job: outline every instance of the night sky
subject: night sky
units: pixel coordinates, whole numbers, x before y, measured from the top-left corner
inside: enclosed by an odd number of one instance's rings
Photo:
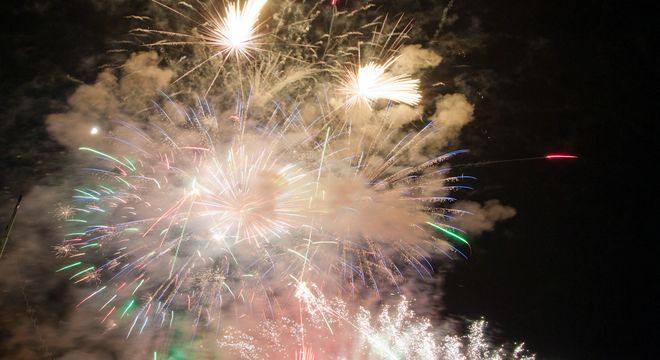
[[[658,313],[656,297],[658,241],[651,227],[658,201],[655,191],[655,147],[649,146],[656,138],[658,70],[655,51],[658,6],[641,6],[593,1],[456,1],[448,13],[457,19],[443,30],[454,35],[455,42],[435,45],[444,60],[432,76],[457,92],[464,93],[475,106],[475,118],[461,134],[461,147],[472,151],[463,163],[535,157],[554,152],[577,154],[580,159],[563,161],[538,160],[465,167],[465,173],[479,178],[469,200],[482,201],[494,198],[515,208],[517,215],[474,240],[472,257],[445,267],[443,316],[459,319],[485,318],[491,325],[491,335],[501,342],[522,341],[541,359],[631,359],[659,358],[657,343]],[[0,5],[0,134],[0,208],[3,227],[18,195],[28,193],[33,186],[58,184],[52,176],[67,161],[67,150],[49,136],[44,123],[45,115],[66,110],[66,100],[81,83],[92,83],[101,67],[116,60],[108,51],[131,30],[125,15],[140,14],[146,1],[120,1],[44,0],[4,2]],[[407,0],[383,5],[390,12],[412,14],[419,25],[422,39],[436,29],[445,2]],[[36,314],[42,313],[50,300],[55,307],[68,295],[47,294],[37,306]],[[4,291],[0,293],[0,317],[10,316],[10,307],[3,306],[17,299]],[[0,357],[10,359],[12,346],[1,339],[12,331],[0,328]],[[11,246],[22,239],[11,239],[7,255],[11,257]]]

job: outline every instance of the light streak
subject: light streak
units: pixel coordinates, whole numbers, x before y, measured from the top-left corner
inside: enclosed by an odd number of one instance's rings
[[[429,225],[438,230],[439,230],[453,238],[469,246],[470,245],[468,241],[464,238],[458,235],[454,232],[450,231],[443,227],[437,224],[430,222],[425,222]]]
[[[564,154],[549,154],[544,157],[547,159],[577,159],[578,157],[574,155]]]
[[[11,234],[16,217],[19,208],[22,200],[22,195],[19,195],[18,199],[14,208],[12,214],[6,227],[5,228],[4,232],[2,248],[0,250],[0,259],[1,259],[4,253],[7,244]]]
[[[81,262],[76,262],[69,265],[67,265],[55,271],[58,272],[63,271],[80,265],[83,263]]]

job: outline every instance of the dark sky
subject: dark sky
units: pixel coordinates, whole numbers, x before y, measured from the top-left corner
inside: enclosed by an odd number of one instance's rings
[[[475,316],[482,315],[501,326],[506,337],[525,339],[544,358],[657,358],[658,352],[652,342],[657,337],[658,311],[652,293],[658,278],[656,259],[658,245],[651,234],[651,222],[657,199],[648,178],[651,143],[656,135],[658,69],[654,66],[653,35],[656,26],[645,14],[651,9],[598,2],[518,2],[494,1],[483,8],[471,2],[462,5],[477,12],[486,33],[497,34],[475,62],[510,80],[493,85],[493,96],[477,106],[477,120],[465,139],[468,144],[479,142],[480,131],[486,131],[491,138],[479,154],[481,158],[512,158],[520,155],[560,151],[578,154],[582,159],[575,162],[501,164],[475,170],[484,185],[478,196],[498,198],[516,208],[519,214],[478,243],[476,254],[448,277],[446,300],[449,312]]]
[[[494,335],[502,340],[522,340],[543,359],[591,359],[658,358],[657,341],[658,313],[654,292],[658,278],[658,236],[650,230],[657,203],[652,142],[656,139],[658,66],[655,52],[658,7],[589,1],[457,1],[449,13],[460,16],[454,30],[459,37],[482,39],[466,56],[446,56],[439,77],[461,75],[475,107],[475,120],[462,135],[462,145],[472,151],[470,162],[538,156],[551,152],[568,152],[581,156],[575,161],[534,161],[471,167],[466,172],[479,178],[477,189],[470,197],[474,200],[498,199],[516,208],[518,214],[475,242],[473,256],[447,272],[445,288],[445,315],[460,318],[487,318],[495,328]],[[80,81],[93,82],[99,66],[113,59],[103,53],[113,45],[107,39],[121,39],[128,30],[122,14],[138,13],[142,2],[123,1],[110,12],[83,0],[3,2],[0,6],[0,134],[0,173],[2,210],[10,208],[10,201],[36,184],[51,182],[47,174],[57,170],[65,152],[45,131],[44,116],[59,110]],[[409,1],[389,4],[395,10],[423,13],[431,1]],[[439,13],[421,23],[437,24]],[[480,30],[475,32],[469,19],[478,20]]]

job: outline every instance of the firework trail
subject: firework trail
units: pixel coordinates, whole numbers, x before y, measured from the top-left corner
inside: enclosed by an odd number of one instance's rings
[[[18,210],[20,206],[22,199],[22,195],[19,195],[17,202],[13,210],[9,220],[5,228],[3,236],[3,241],[2,246],[0,250],[0,259],[1,259],[10,236]]]
[[[130,121],[116,120],[109,125],[100,144],[79,147],[85,165],[80,186],[73,189],[71,204],[61,206],[59,215],[68,231],[54,253],[67,260],[58,270],[75,283],[85,283],[90,290],[76,305],[98,308],[100,322],[111,328],[120,323],[129,337],[160,329],[173,332],[179,326],[190,326],[195,334],[224,334],[218,341],[221,348],[244,358],[259,358],[264,335],[224,331],[228,323],[263,324],[277,349],[280,357],[314,359],[343,356],[355,358],[438,358],[446,345],[439,345],[428,320],[416,319],[405,300],[393,311],[386,306],[375,323],[366,308],[350,309],[344,298],[357,299],[366,294],[397,292],[410,274],[432,278],[434,256],[463,257],[471,250],[464,232],[452,225],[452,218],[470,214],[451,205],[473,177],[452,174],[448,161],[465,150],[430,156],[420,163],[410,161],[411,156],[439,131],[429,121],[404,127],[397,123],[396,110],[421,104],[420,81],[394,69],[409,26],[379,18],[353,30],[337,19],[340,15],[354,20],[366,18],[372,6],[321,16],[320,2],[308,9],[297,3],[267,4],[265,0],[248,1],[219,7],[214,3],[203,3],[198,7],[154,1],[156,6],[185,24],[170,30],[139,28],[133,33],[159,39],[144,45],[172,52],[165,58],[181,74],[171,86],[172,91],[202,86],[206,97],[162,97],[153,102],[153,112]],[[313,23],[329,20],[327,33],[311,32]],[[182,61],[188,46],[202,48],[190,61]],[[342,334],[333,343],[323,343],[338,331]]]

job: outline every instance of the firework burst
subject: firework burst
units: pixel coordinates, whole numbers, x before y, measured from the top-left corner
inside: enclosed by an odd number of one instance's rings
[[[422,276],[432,276],[429,257],[436,252],[460,252],[454,238],[463,239],[445,220],[449,214],[461,211],[439,206],[454,199],[447,194],[461,188],[449,184],[462,178],[445,176],[448,168],[430,171],[454,154],[448,154],[419,165],[392,172],[398,154],[410,144],[403,144],[381,163],[362,153],[345,153],[343,146],[350,136],[347,132],[334,134],[328,126],[322,141],[308,136],[314,128],[289,126],[303,120],[289,114],[273,128],[246,135],[247,121],[239,119],[240,126],[226,124],[224,128],[235,135],[227,146],[212,141],[221,134],[202,125],[219,123],[210,107],[202,106],[201,110],[184,112],[185,126],[165,131],[167,123],[143,129],[121,122],[115,132],[126,137],[108,137],[110,148],[125,150],[121,155],[85,147],[80,149],[99,161],[100,166],[86,168],[97,183],[75,189],[69,218],[63,220],[70,231],[57,250],[59,255],[71,257],[72,262],[57,270],[72,272],[71,279],[77,282],[106,281],[107,285],[93,292],[83,302],[95,297],[106,297],[102,307],[106,318],[119,309],[115,302],[126,301],[119,317],[127,316],[133,307],[139,307],[136,318],[160,317],[162,324],[173,316],[171,309],[182,307],[198,314],[197,322],[218,319],[222,305],[231,302],[267,303],[292,278],[322,280],[344,293],[370,287],[380,292],[381,281],[397,285],[405,278],[400,266],[408,265]],[[170,122],[177,116],[162,110],[162,120]]]
[[[397,304],[384,306],[376,315],[363,307],[354,307],[340,298],[326,299],[314,284],[298,283],[296,287],[296,295],[304,305],[300,316],[302,321],[294,321],[287,317],[261,321],[248,330],[226,329],[218,344],[221,349],[244,359],[288,358],[297,344],[303,344],[295,353],[296,359],[307,359],[303,356],[327,359],[373,359],[394,360],[398,359],[431,360],[499,360],[503,359],[532,360],[536,357],[526,351],[523,343],[514,347],[494,346],[485,334],[486,322],[482,320],[470,324],[468,333],[462,336],[444,335],[441,331],[433,329],[429,320],[417,316],[411,307],[411,302],[403,297]]]
[[[211,79],[207,94],[221,73],[239,80],[223,82],[210,97],[195,99],[191,109],[166,96],[154,105],[156,114],[108,125],[107,137],[96,147],[80,147],[89,162],[81,185],[73,190],[72,203],[57,211],[68,229],[61,245],[56,246],[56,255],[70,260],[56,271],[94,288],[77,304],[97,307],[103,324],[123,324],[129,336],[141,334],[151,327],[170,329],[180,317],[197,332],[213,327],[220,334],[220,324],[258,318],[264,333],[250,334],[238,330],[219,339],[220,346],[245,358],[260,358],[259,338],[282,339],[273,345],[282,357],[309,359],[356,354],[356,358],[436,358],[441,352],[428,320],[417,319],[405,300],[395,309],[386,306],[376,321],[367,310],[349,306],[344,298],[356,299],[366,293],[397,292],[409,274],[432,278],[434,256],[462,257],[471,248],[462,231],[450,224],[454,216],[468,214],[451,206],[457,192],[471,189],[461,183],[474,178],[452,174],[448,161],[463,150],[412,161],[410,155],[437,131],[429,121],[400,128],[389,115],[395,104],[418,105],[422,102],[418,80],[391,72],[407,29],[385,31],[385,21],[375,21],[367,47],[370,61],[347,72],[339,69],[346,59],[360,58],[361,32],[329,33],[297,47],[287,36],[314,37],[309,30],[319,11],[299,15],[301,5],[290,3],[274,18],[302,20],[272,26],[272,36],[285,44],[260,44],[259,17],[267,1],[251,0],[243,4],[229,3],[222,12],[207,3],[200,11],[183,2],[202,19],[196,20],[171,6],[153,1],[197,26],[189,32],[141,30],[165,39],[148,45],[201,45],[212,54],[194,58],[195,65],[173,82],[186,78],[205,64],[213,62],[215,67],[201,79]],[[339,111],[360,104],[370,109],[355,120],[351,111]],[[294,322],[288,302],[296,303],[299,319]],[[320,346],[336,333],[341,334],[336,341]],[[221,104],[219,113],[209,104]]]
[[[258,37],[257,31],[258,19],[261,10],[266,3],[266,0],[247,0],[241,9],[238,3],[229,3],[225,9],[225,16],[217,16],[209,19],[212,24],[212,32],[206,36],[209,44],[217,46],[225,53],[230,56],[248,58],[257,47],[255,41]]]
[[[370,108],[374,101],[382,99],[413,106],[418,104],[421,100],[421,96],[418,89],[419,81],[415,79],[411,79],[409,75],[391,75],[386,73],[387,69],[396,61],[396,57],[388,60],[382,65],[371,62],[359,67],[354,71],[349,71],[342,81],[341,90],[347,97],[346,105],[351,106],[357,104],[361,104]]]
[[[179,32],[175,31],[139,28],[134,30],[135,33],[143,33],[166,37],[167,39],[145,44],[150,47],[165,46],[184,46],[189,45],[200,46],[209,51],[209,55],[173,82],[175,83],[191,74],[205,64],[210,63],[214,65],[213,75],[205,94],[209,92],[215,83],[223,69],[226,61],[231,58],[235,59],[240,72],[240,60],[248,61],[253,58],[260,45],[257,40],[265,35],[259,32],[259,18],[262,8],[266,5],[267,0],[246,0],[242,6],[237,2],[228,3],[221,11],[214,3],[203,3],[201,9],[196,9],[186,3],[178,3],[181,5],[192,9],[196,16],[188,16],[181,11],[160,1],[153,0],[153,2],[192,24],[193,28],[186,31]]]

